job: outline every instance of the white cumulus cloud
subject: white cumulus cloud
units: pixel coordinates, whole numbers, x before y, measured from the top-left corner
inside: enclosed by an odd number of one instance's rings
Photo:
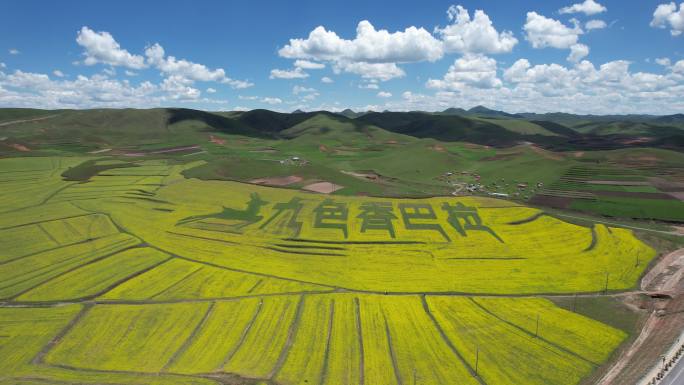
[[[359,75],[363,78],[384,81],[405,76],[404,70],[397,66],[396,63],[378,63],[356,62],[340,62],[342,63],[337,63],[333,66],[333,70],[335,73],[346,72]]]
[[[673,73],[684,74],[684,60],[679,60],[673,65],[671,69]]]
[[[593,19],[591,20],[590,20],[585,23],[585,27],[587,31],[598,29],[603,29],[607,27],[607,25],[605,21],[598,19]]]
[[[590,50],[588,46],[578,43],[570,47],[571,52],[567,58],[568,61],[575,63],[579,62],[580,60],[584,58],[588,55]]]
[[[384,91],[381,91],[377,93],[377,96],[383,98],[388,98],[392,97],[392,93]]]
[[[293,88],[292,92],[295,96],[296,95],[303,93],[315,93],[317,90],[314,88],[301,86],[299,85],[295,85]]]
[[[194,81],[217,82],[227,84],[236,89],[250,88],[253,84],[246,81],[232,79],[226,76],[225,70],[221,68],[211,69],[202,64],[196,63],[183,59],[178,59],[173,56],[167,56],[163,47],[160,44],[156,43],[145,48],[145,55],[148,63],[158,69],[164,74],[168,76],[175,76]]]
[[[551,47],[561,49],[567,49],[576,44],[578,40],[578,36],[584,32],[574,20],[574,27],[570,27],[557,20],[543,16],[534,12],[528,12],[526,22],[523,28],[526,33],[526,38],[531,44],[533,48],[542,48]]]
[[[60,77],[60,78],[65,76],[65,75],[62,71],[58,70],[54,70],[53,73],[54,76],[59,77]]]
[[[295,68],[318,69],[323,62],[330,63],[336,73],[345,72],[357,74],[365,78],[372,78],[380,80],[385,80],[405,76],[404,71],[396,65],[402,63],[426,61],[432,62],[444,57],[443,43],[425,29],[412,26],[400,31],[391,32],[383,29],[377,30],[367,19],[358,23],[356,30],[356,36],[352,39],[344,39],[335,32],[326,30],[324,26],[319,26],[310,32],[307,38],[300,38],[290,39],[288,44],[282,47],[278,52],[281,57],[295,59]],[[319,65],[314,68],[309,68],[312,60]],[[295,75],[303,77],[301,72]]]
[[[310,75],[303,71],[301,67],[297,67],[291,70],[275,69],[271,69],[269,79],[299,79],[306,78]]]
[[[675,2],[659,4],[653,14],[653,18],[650,24],[650,26],[657,28],[670,28],[671,36],[680,36],[684,30],[684,3],[681,3],[678,8]]]
[[[265,97],[261,99],[261,102],[264,103],[272,105],[282,104],[283,103],[282,99],[274,97]]]
[[[480,88],[498,88],[502,86],[502,82],[497,76],[497,63],[495,59],[479,54],[466,54],[463,57],[456,59],[442,79],[429,79],[426,85],[429,88],[455,91],[462,90],[469,87]]]
[[[110,33],[103,31],[97,32],[84,25],[77,35],[76,42],[85,49],[84,55],[85,57],[84,63],[87,65],[93,65],[99,63],[108,64],[114,66],[121,66],[133,69],[141,69],[147,67],[145,60],[142,56],[132,54],[126,50],[121,48],[119,44]]]
[[[164,79],[160,87],[164,91],[165,91],[174,99],[179,99],[183,100],[192,99],[196,99],[200,97],[201,91],[193,87],[192,88],[193,81],[179,75],[173,75]]]
[[[321,69],[325,68],[325,64],[321,63],[314,62],[300,59],[295,61],[294,66],[298,68],[314,70],[312,69]]]
[[[20,51],[19,50],[15,48],[12,48],[8,50],[8,53],[11,55],[19,55],[20,53]]]
[[[656,58],[655,60],[656,64],[666,67],[672,66],[671,65],[671,61],[669,58],[665,57],[661,58]]]
[[[321,78],[321,82],[327,84],[334,83],[334,80],[332,78],[325,76]]]
[[[483,10],[476,10],[472,19],[467,9],[460,5],[454,6],[452,5],[447,12],[449,18],[453,23],[443,28],[436,28],[435,31],[441,38],[444,44],[444,48],[448,52],[473,53],[491,53],[489,54],[511,52],[513,48],[518,42],[511,31],[503,31],[500,33],[495,29],[488,15]]]
[[[281,57],[296,59],[309,59],[325,61],[351,61],[375,63],[398,62],[435,61],[443,56],[442,44],[423,28],[409,27],[403,31],[391,32],[384,30],[376,30],[369,21],[363,20],[357,25],[356,36],[353,40],[342,39],[334,31],[328,31],[322,26],[315,28],[306,39],[290,39],[290,42],[278,51]]]
[[[607,8],[599,3],[593,0],[586,0],[581,3],[576,3],[570,6],[562,8],[558,11],[562,14],[583,13],[589,16],[601,13],[607,11]]]
[[[368,89],[377,90],[379,89],[379,85],[375,83],[366,83],[358,85],[358,88],[363,89]]]

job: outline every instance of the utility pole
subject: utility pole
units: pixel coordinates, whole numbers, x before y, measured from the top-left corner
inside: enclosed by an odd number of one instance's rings
[[[638,253],[636,257],[636,263],[635,267],[638,267],[640,264],[640,254]]]
[[[536,325],[535,338],[538,338],[539,326],[539,324],[540,316],[538,312],[536,320]]]

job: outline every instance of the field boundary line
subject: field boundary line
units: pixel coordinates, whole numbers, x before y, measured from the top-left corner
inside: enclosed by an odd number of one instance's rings
[[[41,231],[43,233],[53,242],[57,245],[61,245],[61,243],[56,240],[53,235],[48,232],[42,225],[42,223],[35,224]],[[65,222],[65,226],[66,224],[68,222]]]
[[[112,235],[107,235],[95,238],[87,239],[69,244],[61,245],[43,250],[38,251],[4,261],[0,261],[0,266],[19,260],[35,256],[39,254],[58,250],[62,248],[66,248],[68,247],[75,246],[94,241],[109,237],[116,235],[116,234]]]
[[[228,352],[220,365],[220,367],[215,370],[219,371],[223,371],[223,368],[227,365],[243,344],[246,338],[255,322],[263,307],[264,302],[262,298],[259,302],[250,321],[246,324],[236,345]]]
[[[152,245],[148,246],[163,252],[171,255],[176,258],[182,259],[191,262],[193,262],[221,269],[242,273],[259,276],[273,279],[284,280],[299,283],[319,286],[335,290],[344,289],[342,288],[329,285],[306,281],[290,278],[277,276],[265,273],[253,272],[245,270],[232,268],[205,261],[197,260],[171,253]]]
[[[471,376],[477,380],[481,385],[487,385],[485,381],[478,375],[455,346],[442,327],[435,317],[430,308],[425,295],[421,295],[421,300],[424,310],[427,314],[444,341],[456,356],[461,362],[463,366],[467,369]]]
[[[663,234],[672,235],[684,237],[684,235],[673,232],[661,230],[651,229],[634,226],[623,224],[616,222],[612,222],[586,218],[564,214],[558,213],[548,214],[552,216],[557,216],[575,219],[591,222],[599,223],[616,227],[625,228],[650,232],[654,232]]]
[[[513,323],[499,316],[485,307],[481,304],[474,299],[476,298],[470,297],[470,301],[480,309],[489,315],[510,326],[522,332],[531,337],[539,340],[544,342],[550,346],[555,348],[567,354],[569,354],[596,367],[602,366],[600,364],[596,363],[562,346],[552,342],[540,336],[536,335]]]
[[[83,297],[77,299],[84,300],[89,300],[97,298],[105,294],[124,283],[141,275],[156,268],[169,261],[174,258],[170,256],[163,260],[145,268],[136,272],[113,283],[104,289],[99,292],[89,296]]]
[[[49,200],[54,197],[62,191],[78,183],[79,182],[72,182],[60,187],[53,191],[40,202],[35,204],[30,205],[11,209],[6,211],[0,212],[0,215],[8,214],[26,209],[37,207],[47,204]]]
[[[358,340],[360,352],[360,380],[359,384],[364,385],[365,379],[365,362],[364,351],[363,336],[361,319],[359,298],[354,296],[355,320]]]
[[[598,234],[596,230],[596,226],[592,224],[591,231],[591,238],[592,236],[591,242],[589,246],[582,251],[584,252],[588,252],[594,249],[598,243]]]
[[[388,350],[394,373],[396,381],[398,385],[403,385],[403,381],[399,367],[396,355],[392,342],[392,337],[389,324],[385,313],[384,309],[381,310],[385,326],[385,332],[388,346]]]
[[[53,277],[39,283],[31,287],[13,295],[6,299],[13,300],[24,294],[45,284],[53,280],[77,270],[86,266],[96,263],[120,253],[128,250],[138,248],[139,244],[134,245],[126,247],[122,249],[117,250],[95,258],[83,264],[80,264],[60,273]],[[73,257],[68,259],[60,262],[64,262],[76,258],[80,259],[85,257],[77,258],[79,257]],[[9,287],[16,286],[16,284],[8,286]],[[23,281],[18,283],[25,282]]]
[[[287,339],[273,369],[269,372],[268,378],[272,380],[279,372],[284,364],[286,359],[289,354],[291,347],[301,330],[300,326],[301,318],[303,312],[305,299],[305,295],[301,294],[299,299],[294,317],[289,327]],[[278,323],[278,327],[282,322],[286,311],[284,311]]]
[[[103,214],[98,212],[86,212],[88,213],[58,218],[31,222],[23,224],[7,226],[5,227],[0,227],[0,230],[4,230],[13,229],[26,226],[32,225],[36,225],[44,223],[64,220],[76,218],[85,216],[89,216],[99,214]],[[1,216],[6,213],[0,213]]]
[[[205,261],[196,260],[182,256],[172,252],[167,251],[148,242],[131,232],[120,224],[108,213],[106,213],[83,209],[74,204],[75,207],[90,213],[98,213],[107,216],[118,230],[123,233],[125,233],[135,237],[141,241],[143,245],[155,249],[171,256],[177,258],[192,262],[203,264],[209,266],[236,272],[238,272],[258,276],[307,284],[330,288],[335,290],[342,289],[342,288],[334,286],[290,278],[277,276],[264,273],[255,272],[232,268]]]
[[[182,283],[187,279],[191,277],[205,268],[204,266],[200,266],[198,267],[192,271],[186,274],[181,278],[175,282],[172,282],[168,287],[164,288],[158,292],[147,298],[151,300],[152,300],[157,297],[164,294],[178,285]]]
[[[162,368],[159,372],[168,372],[168,368],[174,364],[191,345],[199,332],[203,328],[207,321],[213,313],[216,304],[215,302],[211,302],[207,309],[205,313],[186,340],[183,343],[178,350],[174,353],[166,364]]]
[[[82,319],[86,316],[94,306],[93,304],[84,304],[78,314],[73,317],[66,326],[61,329],[34,357],[31,361],[32,364],[37,365],[45,364],[45,358],[50,352],[78,323]]]
[[[330,304],[329,319],[328,325],[326,345],[324,353],[323,362],[323,366],[319,375],[319,383],[324,384],[328,374],[329,366],[329,361],[330,345],[331,343],[335,311],[335,300],[333,297]]]
[[[261,286],[264,280],[264,278],[259,278],[256,283],[247,291],[247,294],[252,294],[257,287]]]
[[[543,216],[548,215],[545,211],[541,211],[527,218],[506,223],[506,225],[511,225],[515,226],[524,224],[529,223],[535,221]]]

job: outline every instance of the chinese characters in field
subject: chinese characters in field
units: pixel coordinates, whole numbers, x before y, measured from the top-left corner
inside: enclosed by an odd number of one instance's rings
[[[312,229],[325,229],[336,230],[344,239],[348,239],[353,228],[361,234],[382,233],[393,239],[397,238],[399,225],[408,231],[437,233],[446,242],[451,242],[454,236],[467,237],[470,232],[484,232],[489,234],[500,242],[504,242],[493,229],[485,224],[480,216],[476,207],[465,206],[462,202],[445,201],[436,206],[425,202],[400,202],[396,204],[388,201],[367,201],[355,203],[329,198],[318,202],[306,212],[307,205],[311,205],[311,201],[295,197],[287,201],[273,203],[267,215],[261,214],[262,208],[272,203],[261,199],[257,193],[253,193],[244,210],[225,208],[220,212],[213,214],[188,217],[178,222],[178,225],[192,225],[192,227],[205,228],[210,225],[217,226],[212,220],[224,220],[232,222],[227,227],[235,231],[241,231],[251,225],[261,230],[266,230],[272,233],[299,237],[305,223],[310,221]],[[356,226],[350,225],[355,220]]]

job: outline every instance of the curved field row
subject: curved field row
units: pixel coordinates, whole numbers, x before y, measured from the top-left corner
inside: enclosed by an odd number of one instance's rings
[[[440,292],[502,294],[564,293],[604,291],[608,272],[608,290],[624,290],[632,287],[655,254],[654,250],[637,239],[627,230],[597,227],[598,237],[593,248],[592,229],[570,224],[549,216],[541,216],[530,222],[515,224],[536,214],[537,210],[520,206],[500,207],[504,202],[489,199],[467,198],[435,198],[407,201],[376,198],[358,198],[336,197],[332,201],[347,206],[346,235],[341,227],[322,227],[316,220],[318,207],[326,201],[322,196],[228,182],[206,182],[184,180],[159,190],[155,198],[170,203],[173,211],[143,209],[142,205],[128,206],[113,202],[98,203],[97,207],[109,212],[121,226],[159,248],[194,260],[255,273],[349,289],[382,292]],[[362,205],[373,202],[388,204],[396,218],[390,220],[394,236],[386,229],[363,229]],[[445,205],[453,207],[461,205],[476,211],[481,225],[480,229],[466,228],[461,235],[444,209]],[[409,227],[400,213],[405,204],[430,208],[434,219],[413,219]],[[254,215],[247,211],[256,193],[264,203]],[[466,219],[458,218],[462,228]]]

